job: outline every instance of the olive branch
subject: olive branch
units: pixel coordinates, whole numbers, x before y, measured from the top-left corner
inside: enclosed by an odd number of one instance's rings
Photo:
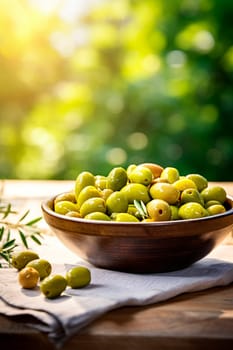
[[[6,261],[10,267],[12,254],[18,245],[15,237],[14,239],[12,235],[13,231],[17,233],[24,247],[27,249],[29,248],[28,239],[32,240],[41,246],[41,230],[38,229],[37,224],[43,217],[37,217],[31,220],[26,220],[31,210],[27,210],[23,215],[18,218],[18,212],[12,209],[11,203],[3,204],[0,201],[0,215],[2,215],[0,218],[0,257]],[[10,220],[10,214],[17,219],[14,221]],[[0,268],[2,265],[0,262]]]

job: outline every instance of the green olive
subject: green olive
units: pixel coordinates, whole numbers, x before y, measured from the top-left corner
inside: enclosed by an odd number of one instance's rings
[[[102,212],[92,212],[88,214],[84,217],[84,219],[91,220],[96,220],[109,221],[111,220],[109,216],[106,214]]]
[[[12,266],[19,270],[20,270],[23,268],[31,261],[39,258],[39,256],[38,254],[34,252],[29,250],[24,250],[26,251],[22,251],[13,253],[12,258],[12,263],[11,261]]]
[[[171,220],[171,209],[168,203],[165,201],[161,199],[154,199],[150,201],[149,201],[146,206],[149,217],[153,219],[155,221],[166,221]]]
[[[125,169],[121,167],[116,167],[112,169],[108,175],[108,188],[112,189],[114,191],[118,191],[124,186],[125,186],[128,180],[127,173]]]
[[[185,176],[180,174],[179,170],[175,167],[169,166],[165,168],[158,164],[149,163],[131,164],[125,169],[119,166],[112,168],[106,176],[102,175],[94,175],[88,171],[84,171],[79,174],[76,179],[73,191],[68,192],[57,196],[54,200],[54,211],[61,214],[71,217],[84,218],[88,220],[119,221],[141,221],[148,222],[162,220],[178,220],[196,218],[212,215],[226,211],[227,207],[225,202],[227,199],[227,194],[224,188],[220,186],[208,187],[208,180],[200,174],[196,173],[191,173]]]
[[[84,187],[79,194],[77,201],[78,208],[80,209],[81,206],[87,199],[95,197],[100,197],[100,193],[96,187],[91,185],[87,185],[89,186]]]
[[[83,266],[76,266],[72,268],[71,268],[66,274],[67,285],[74,289],[81,288],[82,288],[90,284],[91,280],[91,273],[89,269]]]
[[[133,170],[132,170],[130,174],[128,176],[129,181],[132,183],[139,183],[147,186],[148,185],[152,183],[153,177],[152,171],[148,168],[143,166],[138,166]]]
[[[201,193],[202,197],[203,197],[205,202],[207,202],[211,200],[216,200],[220,202],[222,205],[226,200],[226,196],[227,198],[226,192],[224,188],[220,186],[214,186],[212,187],[208,187],[204,189]]]
[[[85,201],[80,208],[80,211],[81,217],[85,217],[88,214],[94,212],[101,212],[105,213],[106,211],[106,207],[104,199],[100,197],[92,197],[94,198],[90,198]]]
[[[166,183],[154,183],[150,188],[149,192],[153,200],[154,199],[161,199],[165,201],[169,204],[173,204],[177,203],[178,200],[180,195],[180,191],[175,188],[172,184]]]
[[[207,188],[208,184],[208,183],[207,179],[203,176],[199,174],[189,174],[185,177],[192,180],[196,185],[198,191],[200,192],[206,188]]]
[[[179,208],[178,214],[180,218],[185,220],[190,219],[201,218],[209,215],[208,214],[207,210],[199,203],[195,202],[189,202],[184,204]]]
[[[63,193],[57,196],[56,197],[54,201],[54,205],[55,204],[60,201],[67,201],[71,202],[76,203],[76,198],[74,192],[66,192],[68,193]]]
[[[194,202],[200,203],[203,207],[204,205],[204,200],[201,195],[198,191],[197,189],[193,188],[189,188],[182,191],[181,196],[181,203]]]
[[[196,184],[190,179],[183,177],[182,179],[180,176],[179,180],[175,181],[173,184],[174,187],[178,190],[182,192],[184,190],[190,188],[197,188]]]
[[[127,167],[126,171],[127,173],[127,177],[129,177],[131,173],[137,166],[136,164],[131,164]]]
[[[141,216],[138,210],[135,206],[134,204],[129,204],[128,206],[127,213],[134,216],[139,219],[141,219]]]
[[[139,222],[139,219],[138,219],[134,216],[130,214],[126,213],[115,213],[114,217],[114,221],[119,222]]]
[[[98,175],[96,176],[95,177],[95,187],[100,190],[103,190],[107,188],[108,182],[108,178],[106,176]]]
[[[119,191],[115,191],[107,198],[106,203],[107,211],[110,216],[113,212],[127,212],[128,206],[128,201],[127,197],[123,192]]]
[[[67,282],[66,278],[61,275],[57,274],[55,275],[51,275],[43,279],[43,280],[40,285],[40,289],[43,294],[48,298],[51,299],[59,297],[64,290],[65,290],[67,286]]]
[[[102,191],[101,189],[100,195],[106,202],[107,198],[111,195],[109,194],[112,194],[114,191],[110,189],[103,189]]]
[[[141,201],[141,200],[145,203],[149,202],[150,198],[148,188],[144,185],[135,183],[132,183],[128,184],[121,189],[121,192],[125,194],[128,200],[129,205],[130,204],[134,203],[134,200]]]
[[[25,266],[28,267],[32,267],[38,271],[40,278],[40,280],[42,280],[46,277],[49,276],[52,270],[52,266],[49,261],[48,261],[44,259],[36,259],[31,261]]]
[[[167,179],[159,177],[155,179],[151,182],[154,184],[155,183],[169,183]]]
[[[205,208],[209,208],[208,207],[213,205],[217,205],[221,204],[219,201],[215,200],[209,200],[211,201],[207,201],[205,204]]]
[[[207,209],[208,213],[211,215],[215,215],[223,213],[226,211],[225,207],[221,204],[216,204],[209,206]]]
[[[75,195],[77,199],[82,189],[87,186],[90,185],[94,186],[95,184],[95,176],[91,173],[87,171],[82,171],[77,177],[75,183]]]
[[[179,176],[180,176],[179,172],[176,168],[172,167],[168,167],[164,168],[160,176],[161,179],[164,179],[168,181],[168,183],[172,184],[173,183],[178,180],[179,180]]]
[[[77,204],[69,201],[57,201],[59,202],[55,203],[54,209],[56,213],[64,215],[68,213],[70,211],[78,211],[78,207]]]
[[[178,207],[174,205],[170,205],[171,213],[171,220],[179,220],[180,218],[178,212],[179,212],[179,208]]]
[[[142,163],[138,165],[141,166],[146,167],[150,169],[153,175],[154,180],[155,179],[159,177],[160,177],[161,174],[164,168],[158,164],[157,163],[145,162],[147,163]]]
[[[70,211],[66,213],[65,216],[77,218],[81,218],[81,216],[79,212],[75,211]]]

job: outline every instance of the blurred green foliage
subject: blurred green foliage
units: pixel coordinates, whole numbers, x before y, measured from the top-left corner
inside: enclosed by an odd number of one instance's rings
[[[88,170],[96,174],[107,174],[112,167],[148,161],[178,168],[182,174],[200,173],[210,180],[232,181],[233,157],[233,29],[232,25],[233,2],[226,0],[146,0],[76,1],[2,0],[0,6],[0,104],[0,178],[74,179],[81,170]]]

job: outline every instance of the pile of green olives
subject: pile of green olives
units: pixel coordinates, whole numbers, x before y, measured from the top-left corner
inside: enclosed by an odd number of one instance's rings
[[[115,167],[109,172],[107,176],[95,175],[88,171],[84,171],[78,174],[72,191],[58,195],[54,200],[54,212],[67,216],[91,220],[99,220],[119,222],[149,222],[194,219],[222,213],[226,211],[226,205],[227,195],[225,189],[220,186],[209,186],[208,181],[205,177],[200,174],[189,174],[184,176],[180,174],[178,169],[174,167],[166,167],[153,163],[143,163],[138,165],[134,164],[129,165],[126,169],[122,167]]]
[[[81,288],[85,287],[90,284],[91,280],[91,273],[89,269],[84,266],[74,266],[68,270],[65,276],[58,274],[51,274],[52,266],[50,262],[46,260],[39,257],[37,253],[29,250],[25,250],[13,254],[12,259],[12,266],[18,270],[18,281],[22,288],[27,289],[34,289],[39,285],[40,290],[44,295],[47,299],[53,299],[59,297],[66,288],[68,286],[74,289]]]

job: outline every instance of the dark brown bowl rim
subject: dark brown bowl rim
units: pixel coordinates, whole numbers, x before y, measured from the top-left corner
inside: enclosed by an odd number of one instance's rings
[[[42,201],[41,205],[42,211],[48,214],[61,220],[61,219],[70,222],[78,223],[83,224],[92,224],[101,225],[105,224],[109,226],[115,225],[127,226],[132,225],[149,226],[147,225],[154,226],[170,226],[176,224],[188,225],[189,223],[193,223],[204,222],[222,218],[232,215],[233,216],[233,196],[227,195],[227,202],[231,208],[222,213],[201,218],[182,220],[163,221],[153,222],[120,222],[100,220],[91,220],[80,218],[70,217],[54,212],[51,208],[49,204],[53,202],[56,196],[50,198]],[[232,219],[232,225],[233,223],[233,218]]]

